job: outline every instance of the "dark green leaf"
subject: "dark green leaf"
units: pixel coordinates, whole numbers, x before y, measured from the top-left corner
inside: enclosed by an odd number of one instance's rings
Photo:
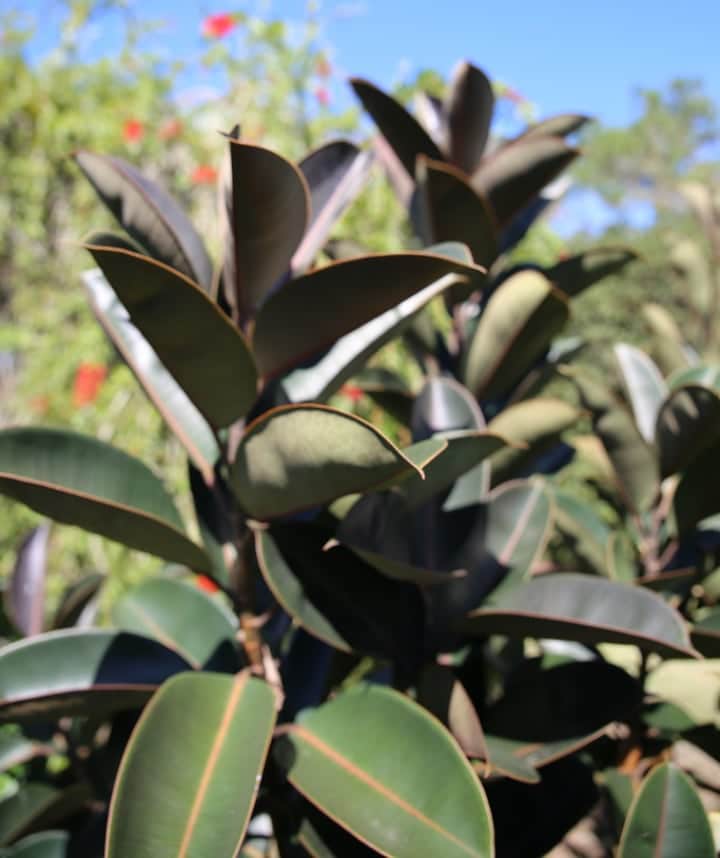
[[[215,426],[224,427],[248,412],[255,401],[257,390],[257,375],[253,358],[243,335],[227,318],[219,307],[192,281],[169,268],[146,257],[121,249],[98,246],[91,243],[86,245],[129,314],[131,320],[146,338],[164,365],[203,415]]]
[[[113,622],[118,628],[154,639],[176,652],[196,669],[208,664],[224,654],[231,658],[234,652],[233,642],[237,629],[237,622],[233,614],[218,602],[186,582],[169,579],[152,578],[134,588],[113,606]]]
[[[444,277],[464,276],[477,287],[483,282],[483,273],[480,268],[451,260],[448,256],[420,252],[368,256],[334,263],[294,280],[273,294],[259,311],[252,344],[262,376],[271,377],[287,371],[328,347],[341,337],[399,304]]]
[[[425,667],[418,683],[417,692],[417,702],[434,715],[448,728],[464,752],[468,757],[487,759],[488,753],[483,730],[476,710],[467,692],[450,668],[433,663]]]
[[[617,858],[675,858],[680,855],[695,858],[713,858],[716,854],[711,830],[699,796],[691,780],[676,766],[666,763],[655,768],[643,783],[630,808],[623,831]]]
[[[431,138],[418,122],[394,99],[367,81],[351,77],[350,83],[365,109],[371,116],[410,176],[414,175],[416,158],[420,153],[436,160],[444,160],[443,155]]]
[[[176,653],[155,641],[132,634],[95,630],[65,630],[48,633],[4,647],[0,652],[0,721],[34,719],[46,720],[66,714],[109,713],[142,706],[159,684],[174,673],[189,669],[189,664]]]
[[[117,157],[104,156],[80,150],[74,157],[102,200],[130,236],[149,252],[152,257],[179,271],[208,290],[212,280],[212,265],[201,238],[177,202],[166,190],[150,180],[127,162]]]
[[[106,858],[233,858],[239,850],[255,801],[275,719],[275,694],[269,685],[245,672],[231,678],[209,673],[180,675],[166,683],[146,709],[126,749],[117,778],[110,808]]]
[[[682,535],[692,530],[702,520],[720,512],[720,481],[714,478],[720,468],[720,444],[716,444],[706,450],[687,467],[679,482],[673,498],[673,506],[677,530]]]
[[[720,396],[718,391],[696,384],[688,383],[673,389],[662,404],[658,414],[655,431],[660,460],[660,471],[663,478],[684,470],[696,460],[699,455],[720,440]]]
[[[383,854],[403,858],[415,858],[419,855],[470,856],[489,858],[493,855],[492,822],[483,789],[459,748],[440,724],[412,700],[384,687],[361,684],[334,697],[330,702],[302,714],[297,724],[289,727],[284,759],[291,783],[325,813]],[[443,784],[442,802],[438,802],[437,784]],[[347,730],[348,717],[355,728]]]
[[[77,624],[84,615],[85,610],[92,604],[99,592],[105,580],[105,576],[99,573],[90,573],[69,586],[64,592],[55,613],[52,623],[52,628],[57,629],[71,627]]]
[[[246,514],[258,519],[274,518],[327,503],[339,497],[377,487],[395,478],[421,470],[374,427],[353,415],[325,406],[306,404],[280,407],[267,412],[249,426],[239,445],[231,474],[232,486]]]
[[[14,795],[0,803],[0,845],[5,845],[19,837],[35,831],[49,828],[61,822],[80,811],[92,799],[92,791],[86,782],[78,782],[68,787],[61,789],[39,782],[32,781],[21,786]]]
[[[44,831],[24,837],[5,853],[1,853],[4,858],[69,858],[68,848],[70,837],[69,833],[65,831]]]
[[[470,174],[476,169],[481,159],[488,139],[495,101],[492,86],[486,75],[478,68],[467,62],[460,62],[453,72],[444,106],[448,131],[448,158],[465,173]]]
[[[666,656],[695,656],[682,617],[658,596],[644,589],[591,576],[565,573],[538,577],[519,585],[501,596],[492,608],[481,608],[470,614],[465,626],[470,633],[482,635],[498,634],[513,637],[555,638],[590,643],[629,643]]]
[[[637,258],[637,254],[629,249],[618,247],[601,247],[594,248],[561,261],[544,271],[545,275],[560,289],[570,297],[576,296],[603,278],[619,272],[628,264]]]
[[[94,439],[67,431],[34,427],[0,430],[0,492],[26,504],[36,511],[62,522],[79,526],[134,548],[191,566],[197,570],[206,570],[209,562],[204,552],[185,535],[179,514],[159,479],[142,463],[117,449]]]

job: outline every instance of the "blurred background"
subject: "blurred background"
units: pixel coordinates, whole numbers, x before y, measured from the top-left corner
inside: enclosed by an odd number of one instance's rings
[[[239,122],[243,137],[295,158],[335,135],[364,141],[375,131],[362,115],[345,80],[351,75],[366,77],[411,105],[418,91],[441,95],[456,61],[468,58],[492,78],[500,104],[493,133],[499,140],[554,112],[582,112],[596,118],[579,135],[583,154],[571,171],[571,184],[553,210],[515,252],[544,265],[596,242],[629,244],[643,255],[640,262],[577,301],[570,334],[580,331],[590,344],[583,360],[603,364],[609,343],[620,340],[644,346],[647,335],[638,309],[649,300],[666,305],[689,337],[704,324],[687,300],[688,281],[700,288],[712,254],[678,185],[691,179],[716,189],[720,186],[720,63],[716,62],[720,7],[711,0],[658,4],[643,0],[582,5],[565,2],[490,4],[469,0],[397,2],[189,2],[114,0],[0,2],[0,417],[3,425],[32,422],[68,426],[116,443],[182,484],[186,478],[182,455],[98,327],[87,304],[79,274],[92,263],[79,244],[88,232],[112,225],[70,157],[79,148],[125,157],[168,186],[210,236],[215,235],[216,183],[223,146],[222,134]],[[379,168],[338,228],[338,237],[353,236],[374,252],[412,246],[404,215]],[[50,554],[61,567],[51,580],[65,582],[88,570],[120,571],[117,582],[142,575],[156,561],[66,527],[53,536],[59,550]],[[33,513],[2,501],[0,511],[0,571],[7,571],[23,534],[36,521]],[[342,405],[361,410],[370,404],[351,400]]]

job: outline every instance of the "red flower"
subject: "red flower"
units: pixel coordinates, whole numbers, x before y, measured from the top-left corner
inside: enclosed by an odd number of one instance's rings
[[[169,140],[180,136],[183,131],[183,124],[178,118],[170,118],[164,122],[158,131],[159,138],[163,140]]]
[[[191,182],[194,184],[214,184],[217,179],[217,171],[212,165],[197,165],[191,175]]]
[[[143,138],[145,129],[143,123],[136,119],[126,119],[123,125],[122,135],[124,140],[129,143],[138,142]]]
[[[318,102],[323,106],[327,106],[330,102],[330,95],[328,91],[325,87],[318,87],[315,91],[315,95]]]
[[[100,364],[82,363],[77,369],[75,374],[73,388],[73,402],[76,407],[81,407],[92,402],[96,399],[100,389],[106,377],[107,373],[106,367]]]
[[[225,12],[220,14],[210,15],[205,18],[202,25],[202,33],[205,38],[222,38],[234,29],[237,25],[237,19],[231,14]]]
[[[340,393],[347,397],[354,403],[355,403],[362,399],[364,395],[364,391],[355,385],[350,384],[346,384],[341,387]]]
[[[197,575],[195,581],[197,588],[208,593],[213,594],[219,590],[219,588],[207,575]]]

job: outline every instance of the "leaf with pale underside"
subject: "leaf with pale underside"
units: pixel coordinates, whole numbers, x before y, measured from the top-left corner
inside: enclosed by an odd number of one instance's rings
[[[213,467],[219,456],[217,442],[207,421],[193,404],[185,392],[162,363],[150,344],[130,320],[128,313],[99,269],[94,269],[83,274],[83,279],[93,311],[108,337],[118,350],[155,406],[183,445],[196,466],[207,476],[211,475]]]
[[[614,347],[614,353],[628,399],[632,409],[638,431],[646,442],[653,443],[655,436],[655,427],[659,411],[668,391],[667,386],[659,370],[651,358],[638,348],[624,343],[617,343]]]
[[[94,245],[92,237],[86,245],[129,314],[130,319],[148,341],[164,365],[202,414],[215,426],[224,427],[246,414],[254,403],[257,391],[257,374],[252,354],[244,337],[219,308],[193,281],[164,265],[141,255],[119,248]]]
[[[339,694],[317,709],[305,711],[296,724],[288,726],[286,743],[279,749],[279,761],[287,768],[289,781],[324,813],[382,854],[396,858],[417,858],[420,854],[488,858],[494,854],[492,821],[482,786],[456,743],[442,725],[410,699],[388,688],[361,684]],[[437,802],[437,785],[443,784],[443,802]],[[347,731],[348,718],[355,727]]]
[[[38,635],[44,629],[45,597],[45,588],[50,530],[50,525],[46,523],[36,528],[27,536],[19,550],[10,578],[9,586],[5,592],[7,613],[15,626],[24,636]]]
[[[284,373],[327,348],[340,338],[387,311],[444,277],[459,275],[478,288],[484,280],[484,270],[437,253],[409,252],[361,257],[338,262],[313,271],[287,284],[276,292],[265,303],[257,316],[253,339],[253,348],[260,373],[268,379]]]
[[[0,431],[0,492],[59,522],[75,525],[140,550],[202,570],[207,569],[209,561],[204,551],[186,536],[180,516],[159,478],[140,461],[113,447],[89,437],[63,430],[28,427]]]
[[[302,173],[294,164],[268,149],[229,139],[232,185],[227,214],[230,225],[223,275],[227,301],[232,306],[235,320],[242,323],[250,318],[288,274],[291,260],[305,233],[310,216],[310,193]]]
[[[500,225],[505,225],[548,184],[578,156],[578,151],[566,143],[561,137],[539,136],[519,140],[501,148],[484,160],[472,176],[471,184],[476,191],[488,200]]]
[[[0,718],[3,722],[25,720],[46,720],[64,715],[97,713],[106,714],[125,709],[140,708],[162,682],[173,674],[190,668],[188,662],[173,651],[153,640],[129,633],[101,630],[64,630],[48,633],[4,647],[0,651]]]
[[[480,69],[468,62],[464,61],[456,66],[452,75],[447,96],[443,105],[448,132],[448,159],[468,175],[476,169],[482,158],[488,139],[495,101],[492,86],[488,78]]]
[[[482,607],[470,614],[464,625],[469,633],[481,635],[499,634],[514,637],[555,638],[590,643],[630,643],[665,656],[696,657],[689,640],[687,629],[680,615],[657,595],[642,588],[600,578],[572,573],[543,575],[523,583],[502,595],[491,608]]]
[[[342,496],[375,488],[411,472],[421,473],[420,469],[377,429],[354,415],[324,406],[306,404],[274,408],[252,423],[241,440],[231,470],[231,484],[240,504],[247,514],[260,520],[278,517],[327,503]]]
[[[699,795],[691,779],[675,765],[666,763],[654,769],[643,782],[628,812],[623,830],[617,858],[675,858],[680,855],[695,858],[714,858],[716,853],[710,826]]]
[[[200,236],[177,202],[168,192],[121,158],[80,151],[75,154],[76,161],[102,200],[130,236],[149,252],[152,257],[170,266],[198,283],[207,291],[212,281],[212,264]]]
[[[393,98],[367,81],[357,78],[351,78],[349,82],[365,109],[370,115],[410,176],[414,175],[416,158],[420,153],[436,160],[445,160],[443,155],[433,140],[416,120]]]
[[[187,582],[152,577],[134,588],[112,606],[113,623],[118,628],[154,639],[178,653],[196,670],[211,662],[216,669],[220,659],[232,665],[237,621],[235,616],[218,602]]]
[[[526,270],[513,275],[501,284],[492,295],[473,335],[463,359],[463,382],[479,398],[490,399],[509,392],[522,378],[542,355],[555,335],[562,329],[569,316],[568,299],[560,292],[538,271]]]
[[[108,858],[233,858],[238,852],[254,805],[275,719],[275,691],[266,683],[245,672],[232,677],[208,673],[182,674],[165,684],[142,715],[123,756],[110,805],[106,853]]]
[[[313,151],[299,162],[298,167],[306,179],[311,199],[311,213],[307,230],[291,261],[291,268],[294,276],[304,272],[311,264],[315,256],[323,247],[333,227],[351,201],[359,194],[367,178],[373,158],[348,141],[340,140],[328,143]]]

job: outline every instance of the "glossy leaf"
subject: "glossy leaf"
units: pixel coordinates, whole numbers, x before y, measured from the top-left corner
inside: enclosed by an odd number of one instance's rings
[[[492,473],[492,484],[497,485],[511,478],[524,475],[531,467],[533,461],[550,447],[557,444],[563,432],[575,425],[581,416],[581,411],[563,400],[547,397],[538,397],[528,400],[519,402],[506,408],[490,421],[488,429],[514,442],[517,446],[507,448],[495,454],[491,461]]]
[[[85,150],[75,154],[76,161],[102,200],[130,236],[149,252],[151,256],[175,269],[208,290],[212,280],[212,264],[200,236],[178,203],[168,192],[121,158],[94,154]]]
[[[448,159],[467,174],[471,174],[477,167],[481,159],[488,139],[495,101],[492,86],[486,75],[478,68],[467,62],[461,62],[455,68],[452,75],[444,108],[448,132]]]
[[[471,613],[466,623],[467,631],[480,635],[498,634],[515,637],[555,638],[590,643],[630,643],[665,656],[695,656],[681,616],[658,596],[644,589],[591,576],[563,573],[541,576],[521,584],[501,596],[491,609],[483,607]]]
[[[90,244],[86,245],[129,314],[131,320],[149,342],[161,361],[203,415],[215,426],[224,427],[248,412],[256,399],[257,377],[254,361],[244,337],[219,308],[194,282],[164,265],[126,250]]]
[[[148,396],[187,451],[191,459],[204,474],[211,475],[213,467],[219,456],[218,446],[214,436],[204,417],[193,404],[183,389],[163,365],[157,354],[130,319],[127,311],[99,269],[94,269],[82,275],[94,313],[104,330],[134,374]]]
[[[92,438],[61,430],[31,427],[0,431],[0,493],[7,495],[41,513],[64,523],[72,524],[121,542],[131,547],[203,570],[208,562],[204,552],[185,535],[179,514],[161,482],[144,464],[117,449]]]
[[[352,200],[361,190],[367,178],[372,159],[367,153],[362,152],[352,143],[341,140],[328,143],[313,151],[299,162],[298,166],[308,185],[311,201],[311,214],[306,234],[292,257],[291,266],[294,275],[304,272],[310,265],[317,253],[321,250],[335,223]]]
[[[398,476],[421,471],[377,429],[357,417],[325,406],[307,404],[279,407],[268,412],[250,425],[241,441],[232,468],[231,485],[247,515],[259,519],[274,518],[327,503],[341,496],[377,487]]]
[[[709,388],[715,391],[720,391],[720,367],[716,364],[701,364],[693,367],[678,370],[670,375],[667,381],[668,386],[671,392],[679,388],[690,385],[696,385],[702,387]]]
[[[591,121],[591,117],[580,114],[569,113],[567,114],[560,114],[549,117],[532,124],[521,136],[525,139],[540,136],[558,136],[563,137],[575,133],[587,123]]]
[[[493,855],[492,822],[482,787],[462,753],[445,729],[413,701],[385,687],[360,684],[342,693],[320,707],[303,713],[296,724],[288,727],[288,747],[283,748],[282,759],[292,784],[321,810],[384,855],[402,858],[421,855],[470,856],[485,858]],[[443,802],[437,802],[437,784],[443,783]],[[355,726],[351,732],[346,729],[349,717]]]
[[[720,440],[720,392],[697,384],[688,383],[674,388],[662,404],[657,417],[655,433],[660,460],[660,474],[664,477],[683,471],[702,453]]]
[[[91,609],[105,580],[105,576],[100,573],[91,573],[84,576],[66,588],[61,598],[52,621],[52,629],[58,629],[71,627],[85,620],[87,616],[86,610]]]
[[[417,690],[417,701],[448,728],[466,755],[472,758],[487,758],[488,752],[483,730],[476,710],[468,694],[451,669],[433,663],[426,666],[419,680]]]
[[[43,720],[67,714],[109,713],[142,706],[158,685],[174,673],[189,669],[189,664],[176,653],[155,641],[132,634],[97,630],[61,630],[6,646],[0,650],[0,720],[7,721],[39,719]]]
[[[41,633],[44,626],[45,598],[45,585],[50,528],[50,524],[43,524],[35,529],[27,536],[19,550],[11,575],[9,588],[5,591],[8,613],[17,629],[26,637]]]
[[[499,254],[498,238],[493,216],[487,204],[470,185],[468,180],[456,168],[442,162],[433,161],[420,157],[418,161],[416,174],[417,182],[417,194],[414,210],[417,228],[426,243],[455,240],[461,241],[469,247],[475,262],[489,268]]]
[[[630,403],[638,430],[645,441],[651,444],[654,440],[656,420],[662,404],[667,394],[667,386],[658,368],[646,354],[636,347],[623,343],[617,343],[614,347],[614,354],[619,367],[624,387]]]
[[[552,339],[563,327],[569,316],[567,300],[541,273],[526,269],[510,277],[493,293],[471,339],[463,364],[463,381],[478,398],[492,399],[511,390],[544,352]]]
[[[692,856],[696,858],[714,858],[716,853],[710,826],[699,796],[691,780],[677,766],[667,763],[656,767],[644,781],[631,806],[624,827],[617,858],[674,858],[679,855]]]
[[[292,257],[305,233],[310,217],[310,193],[303,175],[295,165],[269,149],[229,139],[232,176],[232,190],[229,201],[228,214],[232,235],[228,243],[224,272],[227,300],[234,309],[235,318],[240,321],[250,318],[287,274]]]
[[[164,685],[146,709],[126,749],[116,781],[110,808],[107,839],[107,858],[203,858],[233,858],[239,850],[255,800],[275,720],[275,694],[269,685],[245,672],[233,677],[207,673],[180,675]]]
[[[196,587],[185,582],[170,579],[150,578],[134,588],[113,605],[113,623],[118,628],[154,639],[177,653],[196,669],[225,655],[225,661],[232,660],[234,649],[233,643],[237,628],[237,622],[233,614]]]
[[[346,260],[323,267],[293,281],[272,295],[263,306],[258,315],[253,338],[253,346],[258,366],[263,376],[271,377],[287,371],[330,346],[341,337],[399,304],[444,277],[459,275],[478,286],[484,281],[481,268],[454,261],[447,256],[431,253],[409,253],[383,254]]]
[[[716,608],[693,625],[691,632],[691,639],[695,648],[707,658],[716,658],[720,657],[720,611]]]
[[[545,275],[560,289],[570,297],[574,297],[600,280],[606,277],[620,272],[624,267],[637,258],[637,254],[630,249],[619,247],[601,247],[591,249],[563,260],[549,268],[545,269]]]
[[[69,848],[70,834],[65,831],[44,831],[29,835],[16,842],[7,852],[1,853],[3,858],[69,858]]]
[[[417,155],[423,154],[436,160],[444,160],[443,155],[432,139],[417,121],[393,98],[367,81],[357,78],[351,78],[350,83],[365,109],[370,115],[390,145],[410,176],[414,175]]]
[[[611,534],[609,527],[599,516],[592,506],[571,492],[554,487],[552,491],[556,513],[556,524],[561,531],[569,535],[573,540],[573,550],[586,559],[598,574],[605,574],[607,543]]]
[[[38,782],[31,782],[25,785],[20,786],[16,793],[0,802],[0,846],[5,846],[26,832],[36,818],[40,816],[49,809],[58,798],[60,794],[59,790],[47,784]]]
[[[578,151],[567,144],[561,137],[540,136],[514,142],[498,150],[483,161],[472,177],[472,186],[480,194],[487,199],[500,224],[505,224],[577,157]]]

